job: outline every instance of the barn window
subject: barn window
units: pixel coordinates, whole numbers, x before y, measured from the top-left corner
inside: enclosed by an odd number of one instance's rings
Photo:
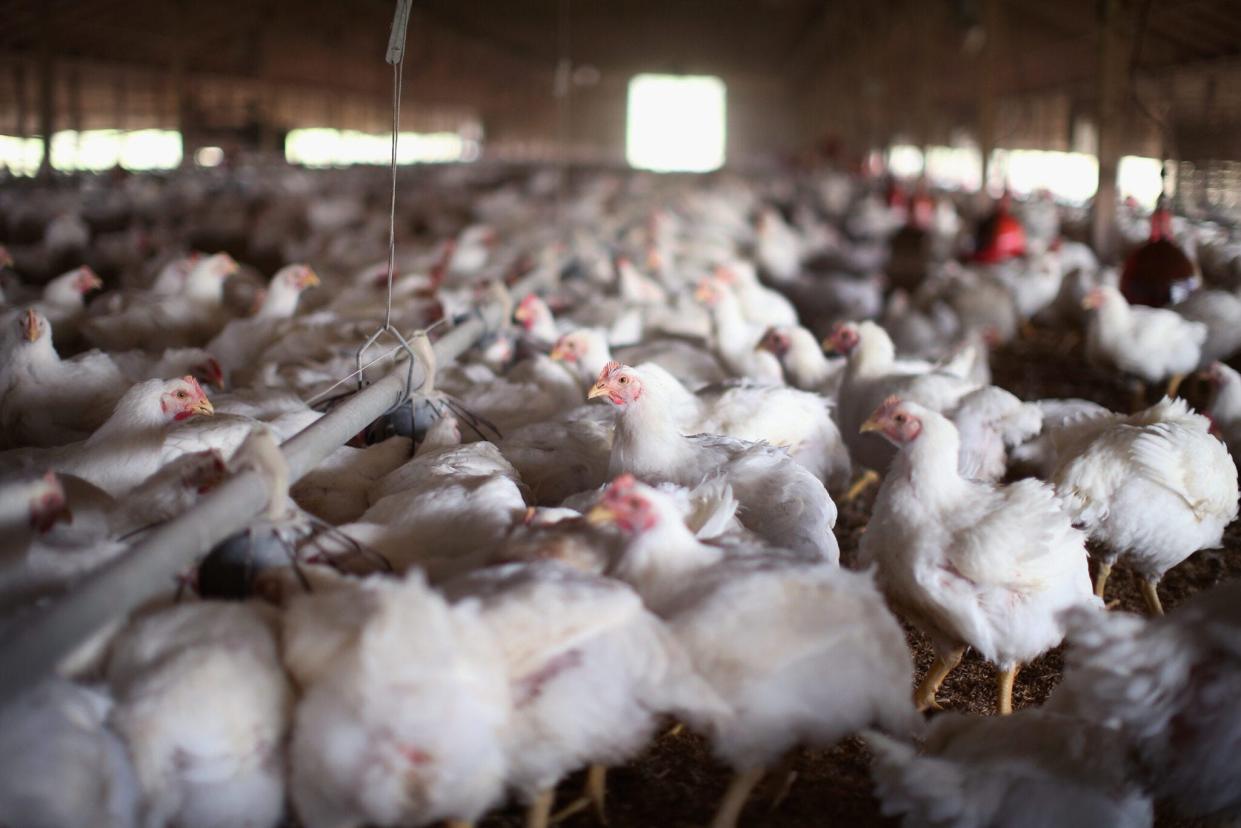
[[[726,92],[724,83],[718,78],[710,76],[680,76],[644,74],[635,76],[629,83],[626,151],[628,163],[633,167],[663,172],[705,172],[719,168],[725,161],[725,106]]]

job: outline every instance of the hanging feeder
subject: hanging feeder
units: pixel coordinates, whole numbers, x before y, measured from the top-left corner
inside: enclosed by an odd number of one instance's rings
[[[997,203],[995,210],[980,223],[977,231],[975,248],[972,261],[982,264],[994,264],[1025,255],[1027,242],[1025,228],[1011,212],[1011,196],[1006,190]]]
[[[1180,302],[1196,289],[1198,282],[1195,266],[1173,238],[1172,227],[1172,214],[1162,194],[1151,216],[1149,239],[1130,254],[1125,261],[1120,283],[1120,290],[1129,303],[1159,307]]]

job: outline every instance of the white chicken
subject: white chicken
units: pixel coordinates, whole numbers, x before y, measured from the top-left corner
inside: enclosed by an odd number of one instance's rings
[[[1227,290],[1213,289],[1201,289],[1194,292],[1171,308],[1186,319],[1206,325],[1207,333],[1201,349],[1200,366],[1232,357],[1241,347],[1241,296]]]
[[[714,329],[714,346],[721,363],[736,376],[766,383],[779,384],[784,381],[779,362],[773,354],[755,348],[765,331],[765,327],[755,326],[744,318],[739,300],[731,288],[716,279],[704,278],[697,284],[694,297],[711,311]]]
[[[1149,828],[1153,823],[1153,803],[1134,780],[1123,738],[1109,729],[1066,716],[1025,709],[1009,717],[997,718],[944,714],[933,719],[920,749],[878,733],[867,734],[867,741],[875,756],[872,772],[884,815],[902,817],[903,828],[1096,828]]]
[[[23,554],[33,538],[50,530],[57,522],[70,519],[70,515],[67,511],[65,491],[59,478],[52,471],[41,475],[26,475],[6,480],[0,486],[0,561],[7,562]]]
[[[254,316],[230,321],[206,346],[206,350],[217,359],[224,370],[230,374],[261,354],[281,333],[280,321],[294,315],[302,291],[319,284],[319,277],[306,265],[297,264],[284,267],[273,276],[262,303]]]
[[[39,683],[0,710],[0,823],[33,828],[68,828],[93,824],[102,828],[138,828],[140,795],[134,770],[124,745],[109,726],[108,717],[114,703],[104,691],[52,678]]]
[[[704,348],[680,339],[649,340],[640,344],[617,349],[614,356],[603,330],[596,328],[581,328],[562,335],[556,342],[550,353],[551,358],[562,362],[574,369],[584,387],[588,388],[608,362],[619,361],[629,364],[655,363],[666,370],[687,387],[694,388],[723,381],[730,376],[716,357]]]
[[[847,572],[814,556],[797,555],[776,549],[708,545],[693,536],[671,496],[624,475],[613,481],[588,519],[617,526],[629,539],[612,573],[634,586],[648,606],[664,619],[702,677],[726,706],[717,711],[701,705],[689,713],[689,723],[709,736],[716,753],[738,772],[712,823],[712,828],[734,827],[751,790],[778,759],[801,743],[827,747],[864,727],[877,726],[903,734],[915,731],[918,721],[906,692],[911,679],[911,662],[902,631],[884,605],[869,575]]]
[[[1098,603],[1091,593],[1084,534],[1071,526],[1068,515],[1060,510],[1051,487],[1032,478],[1006,486],[963,478],[957,470],[961,444],[956,429],[947,418],[914,402],[891,398],[876,410],[862,428],[880,433],[900,449],[884,481],[859,551],[862,561],[876,565],[878,584],[896,610],[930,637],[937,659],[914,695],[919,709],[936,707],[935,693],[970,645],[999,669],[998,710],[1010,714],[1013,683],[1019,666],[1059,644],[1065,632],[1058,614],[1069,607]]]
[[[220,253],[197,261],[187,278],[182,292],[170,295],[144,293],[131,296],[129,302],[121,301],[118,307],[111,307],[109,302],[99,302],[97,313],[95,303],[81,325],[82,333],[92,345],[110,350],[140,349],[154,351],[169,348],[201,345],[217,333],[226,320],[223,304],[223,281],[237,271],[237,264],[228,255]],[[101,299],[121,298],[118,293]]]
[[[1146,621],[1122,612],[1072,615],[1064,680],[1049,699],[1049,708],[1116,730],[1141,770],[1136,776],[1153,795],[1171,801],[1184,816],[1236,819],[1241,810],[1241,720],[1235,702],[1241,686],[1241,586],[1235,583],[1220,585],[1190,599],[1162,618]]]
[[[103,282],[89,266],[80,266],[53,279],[44,287],[40,300],[33,305],[53,326],[58,346],[63,349],[78,343],[77,326],[86,309],[85,294],[102,287]]]
[[[592,398],[604,397],[617,411],[609,468],[610,478],[628,472],[649,483],[671,482],[691,488],[712,477],[721,476],[729,482],[742,508],[741,523],[773,545],[837,562],[840,550],[832,531],[836,518],[836,508],[822,483],[782,451],[760,443],[707,434],[684,436],[673,405],[675,399],[660,375],[614,363],[607,365],[588,396]]]
[[[195,602],[155,611],[132,621],[113,641],[105,672],[116,702],[108,721],[128,747],[144,797],[143,825],[181,825],[190,828],[229,825],[276,826],[284,813],[284,742],[291,711],[292,693],[280,663],[274,619],[255,604]]]
[[[303,691],[297,707],[289,750],[289,795],[306,828],[425,825],[447,819],[470,826],[502,797],[508,768],[501,733],[508,725],[512,707],[502,653],[481,618],[476,602],[452,606],[425,585],[422,575],[414,570],[401,581],[375,576],[293,598],[285,615],[283,654],[288,671]]]
[[[1090,291],[1082,305],[1094,312],[1088,322],[1086,344],[1087,358],[1096,363],[1112,366],[1147,383],[1168,380],[1167,394],[1174,397],[1184,376],[1197,368],[1202,359],[1202,348],[1207,339],[1208,329],[1204,323],[1191,321],[1171,310],[1141,306],[1131,306],[1118,289],[1105,284]]]
[[[205,393],[191,376],[173,380],[152,380],[132,386],[119,401],[108,420],[85,441],[49,449],[20,449],[0,453],[0,469],[50,468],[83,478],[115,497],[122,495],[184,451],[199,450],[187,444],[180,451],[166,452],[165,441],[172,428],[188,418],[212,414],[214,410]]]
[[[1210,400],[1205,413],[1210,418],[1213,432],[1220,437],[1228,448],[1235,464],[1241,465],[1241,373],[1223,363],[1217,362],[1209,365],[1205,373],[1211,388]]]
[[[1007,470],[1008,451],[1029,441],[1041,431],[1043,423],[1043,412],[1037,405],[1023,402],[1012,394],[996,386],[984,386],[964,396],[950,417],[958,431],[961,447],[958,469],[963,476],[971,479],[997,481],[1003,478]]]
[[[57,446],[84,439],[105,422],[130,383],[106,354],[94,351],[63,361],[54,347],[52,329],[46,318],[32,308],[5,321],[2,335],[4,364],[0,368],[0,448],[23,446]]]
[[[818,341],[810,331],[799,325],[769,327],[756,346],[771,353],[779,360],[786,381],[798,389],[818,392],[833,400],[837,398],[844,375],[846,360],[840,357],[829,359],[824,353]]]
[[[1200,549],[1219,545],[1224,528],[1238,516],[1238,472],[1225,446],[1210,434],[1210,420],[1191,411],[1184,400],[1165,398],[1155,405],[1132,416],[1114,415],[1091,418],[1064,432],[1057,444],[1058,465],[1051,478],[1065,511],[1102,547],[1095,583],[1096,593],[1102,598],[1113,563],[1122,556],[1142,579],[1142,592],[1152,613],[1162,613],[1156,585],[1167,571]]]

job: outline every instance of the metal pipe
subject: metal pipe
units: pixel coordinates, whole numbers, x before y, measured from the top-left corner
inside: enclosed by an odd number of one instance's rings
[[[198,556],[245,527],[264,510],[270,497],[265,480],[252,470],[232,476],[186,512],[158,528],[130,550],[82,579],[77,585],[51,604],[20,616],[0,632],[0,705],[5,703],[50,672],[88,638],[171,587],[179,574],[192,565]],[[335,450],[399,401],[406,381],[405,366],[399,366],[285,442],[281,447],[290,471],[290,484],[301,478]],[[498,328],[505,314],[504,302],[493,300],[481,307],[477,316],[455,328],[433,344],[438,365],[450,363],[487,333]],[[519,284],[512,293],[518,297],[529,291],[529,286]]]

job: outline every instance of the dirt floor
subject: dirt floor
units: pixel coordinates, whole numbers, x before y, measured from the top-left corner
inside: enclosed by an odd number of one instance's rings
[[[704,740],[684,732],[659,738],[637,761],[609,772],[607,817],[609,828],[689,828],[708,824],[731,774],[714,760]],[[771,810],[771,793],[760,788],[742,817],[741,827],[818,828],[829,825],[857,828],[897,825],[898,821],[883,817],[871,791],[866,747],[856,738],[825,752],[803,752],[797,761],[798,778],[783,803]],[[1094,400],[1115,410],[1128,410],[1134,406],[1134,391],[1115,376],[1088,369],[1080,355],[1080,339],[1043,329],[992,354],[993,381],[1025,399],[1077,397]],[[1226,532],[1224,549],[1200,552],[1168,573],[1159,589],[1165,608],[1170,610],[1184,599],[1225,580],[1241,577],[1241,520]],[[946,709],[991,715],[995,710],[994,669],[971,651],[946,681],[938,696]],[[1054,651],[1021,669],[1014,693],[1015,709],[1042,704],[1059,679],[1062,663],[1060,651]],[[845,564],[850,562],[869,516],[874,490],[842,509],[836,530]],[[1118,600],[1120,609],[1143,614],[1144,606],[1135,577],[1118,564],[1108,585],[1108,600]],[[915,654],[919,678],[933,659],[923,636],[910,629],[908,638]],[[523,825],[522,811],[511,808],[484,819],[483,828]],[[558,793],[558,805],[570,802],[581,788],[580,774],[565,781]],[[1203,824],[1160,813],[1155,825],[1161,828],[1189,828]],[[585,811],[561,823],[566,828],[587,828],[597,822]],[[1183,390],[1192,403],[1200,401],[1202,390],[1190,382]]]

